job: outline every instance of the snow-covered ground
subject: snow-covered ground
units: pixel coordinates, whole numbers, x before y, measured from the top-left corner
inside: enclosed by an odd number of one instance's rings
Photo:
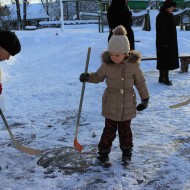
[[[144,112],[138,113],[137,118],[133,119],[132,124],[134,146],[132,162],[126,169],[120,165],[121,155],[118,138],[114,141],[110,158],[112,162],[112,168],[106,169],[96,166],[95,161],[97,147],[104,125],[104,119],[101,115],[101,98],[106,84],[86,84],[85,95],[79,129],[78,140],[84,147],[84,151],[80,154],[73,147],[75,128],[82,85],[79,81],[79,75],[84,71],[88,47],[92,47],[90,59],[89,71],[95,71],[100,65],[100,55],[107,47],[107,40],[108,32],[98,33],[98,25],[66,25],[62,34],[61,29],[44,29],[32,31],[15,31],[22,43],[22,52],[8,61],[1,62],[0,66],[4,73],[3,84],[3,95],[6,101],[4,114],[17,141],[26,146],[42,150],[46,153],[50,152],[49,157],[51,161],[49,167],[43,168],[39,162],[40,156],[33,156],[27,155],[15,149],[7,131],[2,121],[0,121],[0,190],[38,190],[42,189],[47,190],[105,189],[124,190],[161,190],[165,189],[176,190],[185,190],[190,189],[190,126],[189,121],[190,105],[170,110],[170,105],[187,100],[190,96],[190,73],[178,73],[180,69],[170,72],[170,77],[173,82],[173,86],[167,86],[158,83],[158,74],[155,61],[141,61],[141,67],[144,73],[151,96],[149,106]],[[152,30],[148,32],[144,31],[139,27],[134,29],[135,39],[141,41],[136,43],[136,50],[140,51],[142,55],[155,55],[155,31],[153,25]],[[190,32],[178,30],[179,53],[189,53],[190,47]],[[58,154],[58,158],[53,154]]]

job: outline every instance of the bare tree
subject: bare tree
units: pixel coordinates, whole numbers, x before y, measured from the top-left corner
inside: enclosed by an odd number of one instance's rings
[[[60,2],[61,1],[57,0],[56,1],[52,3],[52,19],[55,20],[59,20],[61,12],[60,14]]]
[[[1,1],[0,3],[0,16],[2,16],[4,11],[4,9],[2,5],[1,6]]]
[[[20,5],[19,0],[15,0],[16,4],[17,20],[17,24],[18,30],[21,30],[21,18],[20,9]]]
[[[51,8],[53,0],[41,0],[43,6],[45,10],[47,15],[50,17],[51,17]]]
[[[0,30],[2,28],[2,24],[1,17],[3,14],[3,8],[0,2]]]
[[[68,1],[64,1],[64,0],[62,1],[63,5],[64,20],[75,19],[80,20],[80,12],[85,12],[96,13],[98,9],[98,5],[96,1],[77,1],[73,2],[72,0],[70,2]],[[48,6],[50,6],[49,15],[52,20],[59,20],[61,15],[60,10],[60,0],[55,0]],[[50,0],[40,0],[42,1],[46,1],[50,2]]]
[[[26,25],[27,11],[27,7],[28,1],[27,0],[23,0],[23,28],[24,30]]]
[[[76,12],[77,20],[80,20],[79,15],[79,1],[76,1]]]

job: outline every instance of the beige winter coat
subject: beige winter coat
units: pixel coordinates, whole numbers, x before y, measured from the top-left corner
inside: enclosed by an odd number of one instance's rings
[[[139,65],[140,59],[140,53],[135,51],[131,51],[128,58],[124,59],[123,63],[118,64],[114,64],[111,60],[108,52],[106,50],[102,55],[102,64],[98,70],[94,73],[90,73],[90,77],[88,82],[95,83],[103,82],[106,79],[107,88],[105,90],[102,99],[102,115],[107,118],[116,121],[124,121],[129,120],[136,117],[136,95],[133,86],[135,86],[139,94],[141,99],[145,99],[149,98],[149,95],[147,87],[145,83],[145,79]]]

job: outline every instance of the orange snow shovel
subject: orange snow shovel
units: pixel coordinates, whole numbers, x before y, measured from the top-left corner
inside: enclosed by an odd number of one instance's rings
[[[83,149],[82,145],[80,145],[77,139],[78,133],[79,124],[81,112],[82,110],[82,106],[84,94],[85,86],[85,82],[83,82],[81,93],[80,102],[79,107],[77,120],[75,133],[74,142],[74,146],[77,150],[81,152]],[[88,69],[89,62],[91,50],[90,46],[88,49],[87,57],[86,60],[85,73],[87,73]]]

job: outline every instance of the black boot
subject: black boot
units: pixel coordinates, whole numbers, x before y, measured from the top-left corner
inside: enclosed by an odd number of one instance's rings
[[[130,164],[132,155],[132,148],[126,148],[126,149],[122,151],[122,165],[124,166],[128,166]]]
[[[96,158],[99,160],[98,164],[104,167],[109,168],[111,165],[111,161],[110,163],[109,157],[107,154],[106,156],[104,155],[105,156],[101,155]]]
[[[111,166],[111,163],[109,159],[109,155],[107,154],[110,154],[106,151],[104,152],[100,152],[102,153],[98,152],[99,156],[97,157],[98,161],[98,164],[102,166],[107,168]]]
[[[172,85],[172,81],[170,80],[169,79],[169,70],[163,70],[164,77],[163,84],[171,86]]]
[[[159,77],[159,83],[163,83],[163,78]]]
[[[164,84],[169,86],[174,85],[171,83],[173,82],[168,80],[163,82]]]
[[[159,76],[160,74],[159,79],[158,83],[159,81],[159,83],[163,83],[164,79],[164,77],[163,70],[159,70]]]

